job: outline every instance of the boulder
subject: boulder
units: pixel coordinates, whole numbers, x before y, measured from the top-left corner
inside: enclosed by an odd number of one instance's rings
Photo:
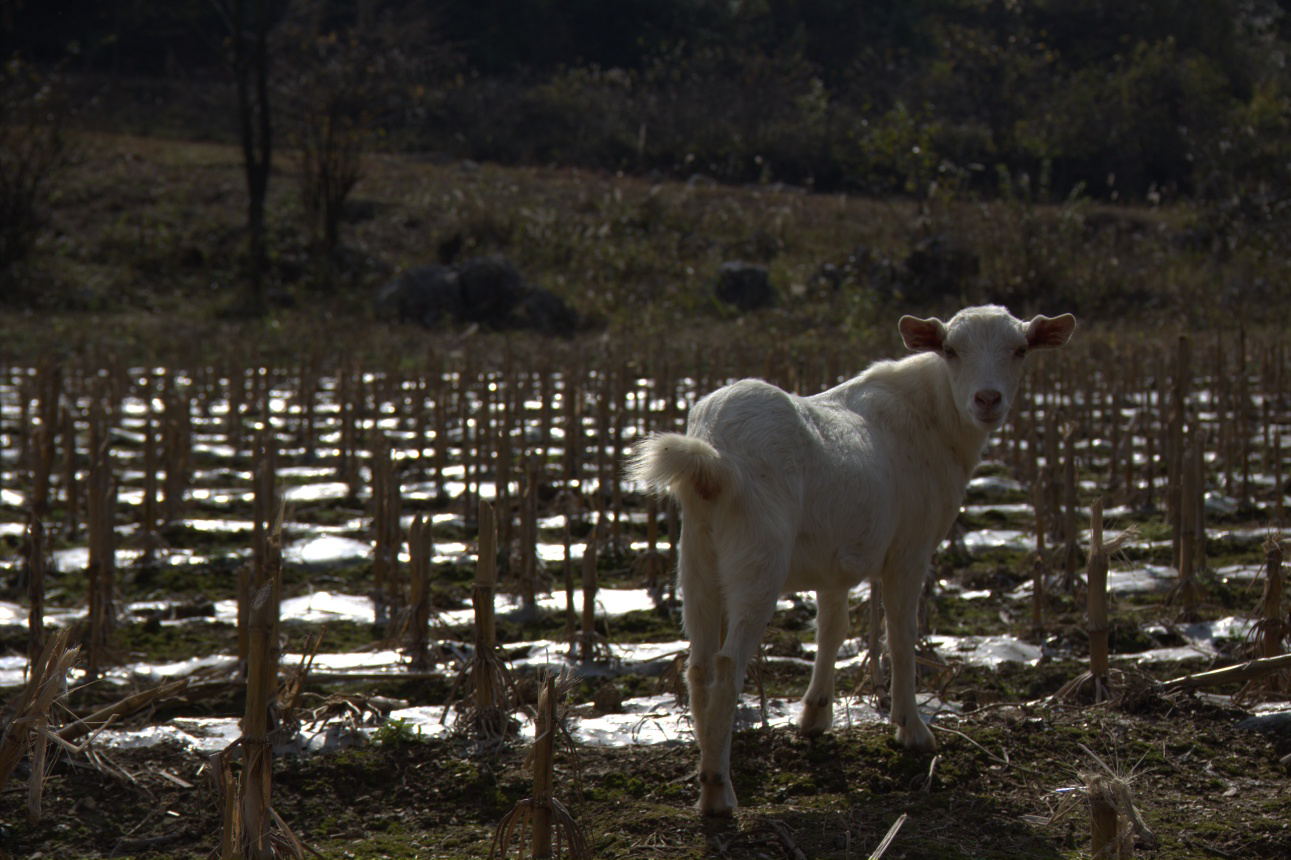
[[[572,337],[580,323],[579,315],[559,296],[543,287],[531,286],[516,309],[514,322],[517,326],[544,334],[562,337]]]
[[[380,289],[376,301],[377,314],[383,318],[430,327],[461,317],[463,305],[458,274],[452,268],[439,265],[425,265],[408,269]]]
[[[730,261],[722,264],[719,269],[715,290],[716,297],[721,301],[737,308],[742,311],[749,311],[774,306],[777,301],[777,294],[770,280],[767,267],[740,261]]]
[[[513,264],[501,256],[487,256],[468,260],[456,267],[462,303],[459,318],[462,322],[474,323],[493,328],[506,328],[510,323],[513,312],[528,291],[523,278]]]
[[[474,324],[493,329],[526,329],[549,335],[571,337],[583,322],[580,315],[559,296],[544,288],[528,284],[513,264],[500,255],[470,259],[457,265],[427,265],[410,268],[380,289],[375,300],[376,313],[383,319],[432,327],[447,323]]]

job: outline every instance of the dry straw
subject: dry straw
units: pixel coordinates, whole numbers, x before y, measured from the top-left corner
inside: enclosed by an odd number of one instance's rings
[[[275,705],[278,662],[276,635],[278,607],[274,582],[267,582],[255,592],[248,617],[249,645],[246,687],[246,704],[241,737],[215,757],[213,773],[222,811],[222,827],[219,853],[222,860],[266,860],[278,857],[303,858],[306,850],[290,827],[274,809],[271,802],[273,741],[270,731],[270,714]],[[241,773],[235,778],[231,762],[239,755],[242,761]]]
[[[638,555],[633,564],[633,574],[638,580],[643,581],[657,606],[666,607],[666,598],[664,594],[669,566],[667,556],[658,550],[658,497],[651,493],[647,500],[646,539],[646,549]]]
[[[1047,560],[1046,541],[1047,524],[1044,501],[1048,482],[1045,473],[1038,471],[1032,494],[1035,525],[1036,551],[1032,561],[1032,580],[1031,623],[1033,635],[1039,638],[1043,638],[1045,623],[1044,609],[1045,603],[1045,586],[1049,565]]]
[[[33,664],[28,683],[4,710],[12,715],[0,737],[0,792],[4,788],[25,753],[31,755],[31,768],[28,801],[29,817],[37,821],[41,815],[41,794],[44,778],[44,753],[47,741],[50,712],[55,702],[67,692],[66,678],[79,656],[79,648],[70,645],[70,632],[64,629],[48,640],[39,657]]]
[[[592,856],[583,833],[567,809],[554,795],[554,746],[560,727],[557,711],[557,685],[554,677],[545,678],[540,694],[535,729],[535,742],[531,758],[533,769],[533,796],[520,801],[499,823],[490,851],[490,858],[505,858],[512,845],[516,845],[519,860],[530,857],[536,860],[565,857],[581,860]]]
[[[115,558],[115,525],[116,491],[112,470],[113,464],[109,448],[109,425],[103,402],[97,397],[90,408],[90,453],[89,474],[86,484],[89,539],[88,580],[88,628],[85,638],[88,677],[96,679],[108,661],[109,640],[114,622]]]
[[[44,648],[44,607],[47,561],[46,551],[48,542],[45,530],[45,520],[48,515],[48,485],[53,453],[52,446],[44,444],[50,433],[48,428],[42,427],[37,430],[39,455],[35,463],[31,501],[28,513],[28,521],[25,547],[29,605],[27,654],[30,662],[37,660]]]
[[[893,823],[873,852],[868,856],[868,860],[880,860],[892,844],[908,817],[908,813],[903,813]]]
[[[140,524],[140,537],[143,553],[140,566],[147,567],[153,566],[155,553],[161,544],[158,529],[159,512],[157,475],[159,467],[157,424],[154,414],[151,386],[149,384],[141,393],[145,403],[144,414],[143,455],[144,460],[142,498],[139,508]]]
[[[1255,624],[1255,634],[1259,641],[1260,656],[1267,658],[1277,656],[1283,652],[1284,641],[1291,630],[1282,609],[1284,588],[1282,568],[1283,560],[1283,547],[1279,541],[1269,538],[1263,546],[1266,559],[1266,577],[1261,603],[1260,617]]]
[[[183,516],[185,493],[191,479],[192,443],[191,404],[187,394],[174,388],[174,376],[167,376],[163,402],[162,440],[165,461],[164,498],[163,516],[166,522],[177,522]]]
[[[408,530],[410,596],[409,601],[410,618],[408,623],[407,650],[412,662],[412,668],[417,671],[427,671],[430,667],[427,638],[431,609],[430,579],[433,554],[433,542],[430,522],[417,514]]]
[[[1137,534],[1133,528],[1125,530],[1109,541],[1104,542],[1103,501],[1101,497],[1093,501],[1091,516],[1091,544],[1087,562],[1087,628],[1089,639],[1090,669],[1068,682],[1055,695],[1060,702],[1082,699],[1100,703],[1111,698],[1111,689],[1109,663],[1109,627],[1107,593],[1107,579],[1110,555],[1118,550]]]
[[[223,821],[220,854],[223,860],[259,860],[282,856],[296,858],[304,856],[304,847],[271,804],[273,740],[270,733],[271,713],[277,709],[279,648],[278,635],[282,569],[281,538],[282,513],[274,483],[275,448],[272,431],[261,432],[257,444],[254,562],[249,573],[249,601],[239,608],[240,642],[245,642],[246,700],[241,737],[215,757],[213,774],[222,804]],[[235,779],[231,763],[236,755],[242,758],[241,774]]]
[[[1197,579],[1197,572],[1204,557],[1204,533],[1202,519],[1202,509],[1204,493],[1203,466],[1203,443],[1199,433],[1193,433],[1183,450],[1183,462],[1179,469],[1179,491],[1174,497],[1178,508],[1175,520],[1176,563],[1179,579],[1169,598],[1179,607],[1180,621],[1195,621],[1202,594]]]
[[[1122,860],[1133,856],[1136,843],[1152,849],[1157,843],[1156,837],[1147,826],[1135,805],[1130,787],[1130,780],[1115,773],[1099,756],[1082,743],[1081,747],[1096,763],[1098,769],[1080,774],[1085,784],[1090,808],[1091,834],[1091,855],[1094,860]]]
[[[1259,656],[1257,662],[1267,670],[1247,680],[1236,697],[1239,701],[1249,701],[1270,696],[1281,696],[1291,689],[1291,669],[1279,668],[1286,640],[1291,633],[1291,626],[1282,608],[1284,588],[1283,571],[1283,544],[1271,536],[1264,542],[1265,562],[1265,580],[1257,616],[1250,632],[1254,652]]]
[[[378,435],[371,471],[373,480],[371,506],[373,541],[373,593],[375,624],[384,628],[387,641],[395,641],[408,623],[409,615],[405,601],[405,590],[399,576],[398,551],[402,542],[400,482],[395,467],[392,448],[384,435]]]
[[[603,518],[598,514],[597,522],[588,536],[582,566],[582,577],[583,601],[580,630],[578,637],[578,655],[581,661],[586,663],[611,657],[608,640],[596,630],[595,607],[597,588],[597,564],[602,531]]]
[[[458,677],[454,694],[466,687],[465,696],[457,701],[458,719],[454,728],[469,735],[486,748],[499,744],[515,732],[516,726],[512,715],[513,685],[497,646],[494,604],[497,576],[497,536],[493,508],[487,501],[480,500],[478,510],[479,532],[478,562],[473,597],[475,617],[474,652]]]

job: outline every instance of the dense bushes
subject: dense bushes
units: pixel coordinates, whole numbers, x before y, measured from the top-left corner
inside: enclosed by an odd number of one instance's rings
[[[17,59],[10,59],[0,70],[0,301],[30,298],[16,295],[26,284],[16,271],[31,255],[46,216],[45,207],[51,180],[70,158],[64,127],[67,114],[58,77],[43,73]]]
[[[424,146],[468,157],[535,163],[553,162],[679,176],[703,173],[724,182],[780,181],[828,190],[928,194],[933,183],[997,194],[1000,165],[1008,176],[1049,170],[1052,192],[1061,199],[1077,188],[1100,199],[1156,199],[1163,195],[1209,195],[1234,182],[1281,182],[1287,175],[1288,144],[1262,132],[1281,129],[1291,111],[1287,74],[1275,61],[1284,48],[1279,7],[1267,2],[1157,0],[1148,14],[1136,5],[1086,1],[918,3],[901,15],[879,3],[884,32],[842,13],[840,4],[819,1],[733,4],[723,40],[701,31],[624,56],[624,65],[504,66],[492,61],[490,75],[475,74],[436,94],[420,134]],[[859,36],[848,49],[830,25]]]
[[[336,0],[298,0],[282,7],[306,9],[325,33],[393,21],[386,56],[452,52],[454,74],[401,89],[402,104],[383,104],[374,123],[388,142],[480,160],[565,164],[687,177],[698,172],[728,182],[787,182],[821,189],[925,195],[951,187],[996,195],[998,177],[1049,172],[1057,200],[1079,187],[1094,198],[1143,200],[1174,195],[1218,198],[1286,182],[1291,143],[1283,132],[1291,115],[1291,70],[1281,61],[1291,44],[1291,21],[1281,0],[933,0],[624,0],[442,0],[431,13],[409,0],[379,0],[355,9]],[[158,12],[147,5],[108,11],[86,0],[67,0],[62,15],[28,3],[0,33],[12,49],[40,60],[76,44],[75,73],[110,73],[114,81],[164,77],[177,82],[173,102],[192,98],[191,85],[222,69],[217,39],[193,40],[217,24],[206,4]],[[386,79],[380,62],[372,64],[363,85]],[[283,71],[298,65],[278,55]]]

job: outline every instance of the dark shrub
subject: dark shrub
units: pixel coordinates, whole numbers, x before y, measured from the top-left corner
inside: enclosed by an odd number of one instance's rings
[[[717,299],[742,311],[748,311],[775,306],[778,295],[770,281],[768,270],[763,266],[737,261],[724,262],[719,269],[715,292]]]
[[[494,328],[506,328],[513,312],[526,292],[526,284],[515,266],[501,256],[490,256],[470,259],[457,267],[457,271],[462,303],[460,315],[461,321],[477,323]]]
[[[569,337],[574,334],[579,324],[579,315],[561,297],[542,287],[531,287],[516,309],[514,322],[517,326],[535,331],[542,334],[564,337]]]
[[[379,291],[376,301],[377,316],[387,319],[433,327],[447,320],[456,320],[462,315],[463,304],[458,275],[452,268],[439,265],[425,265],[406,270]]]

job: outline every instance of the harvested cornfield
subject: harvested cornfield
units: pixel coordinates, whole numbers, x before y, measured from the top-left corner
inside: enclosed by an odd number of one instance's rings
[[[1280,581],[1291,449],[1291,362],[1281,338],[1243,333],[1125,339],[1088,324],[1068,351],[1032,366],[1018,410],[995,437],[952,533],[938,551],[925,587],[920,701],[942,747],[934,759],[903,752],[891,741],[867,585],[853,591],[853,637],[843,647],[835,732],[810,742],[791,731],[810,668],[813,594],[785,595],[751,674],[736,739],[734,780],[743,805],[734,822],[704,823],[692,812],[694,750],[680,666],[686,651],[672,579],[678,514],[625,478],[624,455],[646,432],[682,428],[689,403],[728,380],[754,374],[804,394],[818,391],[864,367],[853,346],[824,341],[813,351],[711,343],[682,350],[599,340],[549,346],[481,336],[410,357],[341,361],[315,350],[289,364],[235,350],[147,366],[95,352],[0,367],[0,533],[3,537],[0,684],[6,689],[3,848],[13,856],[223,855],[500,856],[697,857],[866,857],[890,834],[884,857],[1073,857],[1153,849],[1156,856],[1284,857],[1291,848],[1287,819],[1287,612]],[[540,733],[554,768],[536,785],[527,761],[543,679],[554,679]],[[1199,673],[1259,659],[1237,676]]]

